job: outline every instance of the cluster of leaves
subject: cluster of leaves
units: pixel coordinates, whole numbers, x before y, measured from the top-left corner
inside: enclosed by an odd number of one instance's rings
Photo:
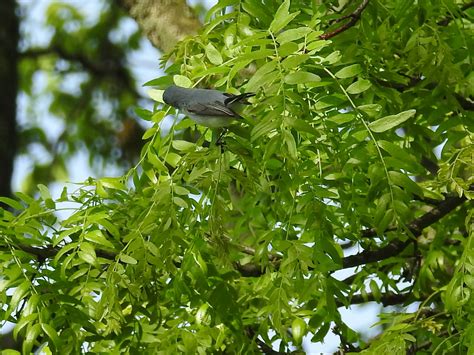
[[[309,5],[303,1],[272,2],[223,0],[208,12],[208,25],[199,36],[180,42],[166,76],[153,81],[149,85],[209,86],[235,92],[237,87],[257,94],[242,126],[226,135],[224,151],[209,142],[211,133],[200,128],[196,143],[185,139],[184,131],[195,127],[186,117],[164,135],[159,124],[170,112],[158,101],[154,111],[137,110],[138,115],[155,124],[145,134],[140,163],[122,178],[90,179],[89,184],[54,201],[42,185],[40,200],[19,194],[21,202],[3,198],[16,212],[4,211],[0,229],[2,240],[0,292],[4,318],[16,323],[15,332],[25,336],[24,351],[28,352],[35,343],[47,340],[50,348],[67,352],[147,351],[202,353],[214,351],[241,352],[268,351],[277,340],[281,352],[302,346],[303,337],[309,335],[312,342],[321,342],[334,324],[343,350],[403,353],[408,349],[430,352],[455,348],[460,353],[472,348],[474,228],[467,200],[472,198],[473,119],[469,108],[472,38],[452,5],[436,5],[429,2],[385,1],[369,4],[356,26],[329,40],[322,39],[323,30],[341,15],[328,5]],[[374,300],[385,305],[421,302],[418,312],[382,315],[381,324],[386,325],[383,334],[371,343],[343,322],[337,308]],[[68,218],[60,220],[57,213],[67,201],[79,204]],[[353,276],[341,281],[333,272],[356,266]],[[440,26],[449,9],[453,20]],[[150,95],[159,101],[160,91],[153,89]],[[443,142],[438,158],[432,151]],[[348,245],[358,254],[346,256]]]

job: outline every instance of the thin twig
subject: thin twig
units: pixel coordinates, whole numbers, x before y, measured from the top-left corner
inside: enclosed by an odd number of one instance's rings
[[[359,6],[351,13],[342,17],[339,19],[335,20],[336,23],[346,19],[350,20],[343,25],[330,32],[322,34],[319,38],[323,40],[326,40],[335,36],[340,33],[345,31],[351,27],[355,25],[360,18],[361,14],[368,4],[370,0],[363,0]]]

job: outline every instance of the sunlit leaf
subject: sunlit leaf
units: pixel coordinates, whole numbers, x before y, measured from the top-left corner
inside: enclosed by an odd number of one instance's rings
[[[389,130],[397,126],[406,121],[412,117],[416,114],[416,110],[411,109],[411,110],[404,111],[398,114],[386,116],[375,121],[369,124],[369,128],[374,132],[381,133]]]

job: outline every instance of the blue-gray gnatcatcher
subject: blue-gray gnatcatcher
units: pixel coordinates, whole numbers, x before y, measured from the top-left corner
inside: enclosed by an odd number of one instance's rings
[[[235,110],[239,104],[250,104],[246,99],[256,95],[252,93],[247,93],[236,95],[221,92],[217,90],[188,88],[184,88],[172,85],[164,91],[163,98],[165,103],[178,109],[197,123],[204,126],[212,128],[217,128],[229,126],[233,120],[241,117]]]

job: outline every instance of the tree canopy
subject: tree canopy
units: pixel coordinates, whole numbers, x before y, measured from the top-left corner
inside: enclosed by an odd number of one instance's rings
[[[340,352],[395,353],[473,352],[474,346],[474,297],[474,232],[472,201],[474,187],[472,25],[474,3],[448,0],[442,2],[393,0],[370,0],[313,2],[299,1],[222,0],[208,11],[200,33],[183,39],[161,59],[166,74],[147,83],[155,109],[135,108],[136,115],[153,125],[142,134],[144,142],[138,162],[122,176],[91,179],[73,189],[65,187],[59,198],[52,198],[47,186],[39,184],[39,198],[22,193],[0,199],[11,208],[2,210],[0,229],[0,296],[3,319],[16,323],[13,334],[23,336],[23,353],[43,343],[53,352],[238,353],[301,353],[308,344],[322,342],[330,330],[340,337]],[[243,112],[244,120],[225,134],[223,148],[214,144],[211,131],[197,126],[188,118],[178,119],[174,110],[162,103],[162,90],[172,83],[182,86],[214,88],[232,93],[255,92],[252,105]],[[341,317],[340,308],[369,302],[398,307],[379,312],[381,332],[374,340],[350,328]],[[126,108],[133,96],[114,96]],[[161,123],[172,115],[176,119],[168,131]],[[92,41],[104,34],[98,30],[85,36]],[[352,275],[342,279],[337,272],[349,269]],[[406,305],[416,305],[416,312],[407,311]]]

